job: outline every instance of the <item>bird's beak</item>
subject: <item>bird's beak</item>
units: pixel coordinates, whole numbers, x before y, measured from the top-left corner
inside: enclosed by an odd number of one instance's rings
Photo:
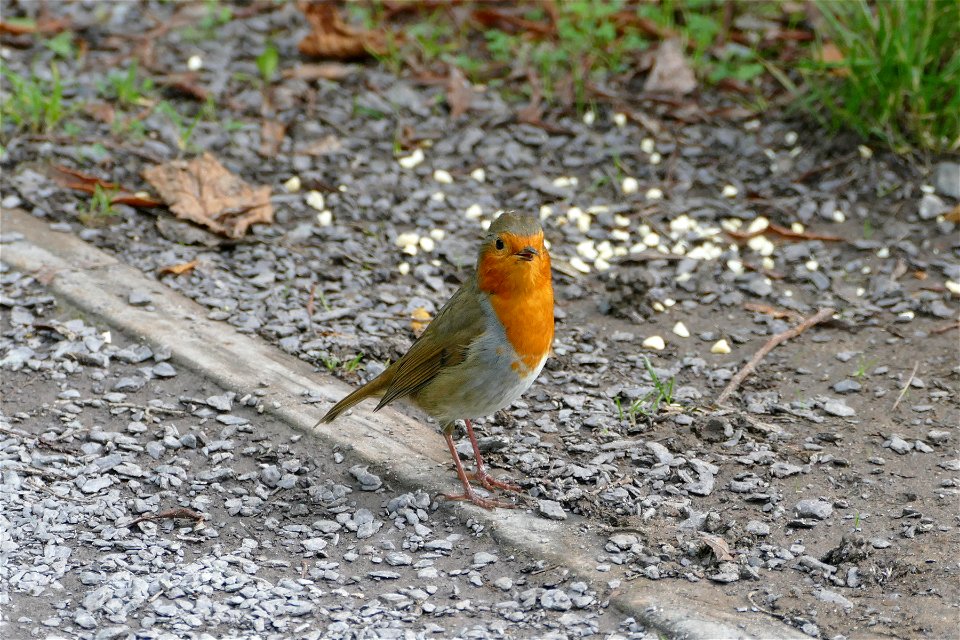
[[[516,256],[525,261],[532,261],[534,257],[538,256],[539,252],[531,246],[526,246],[515,254]]]

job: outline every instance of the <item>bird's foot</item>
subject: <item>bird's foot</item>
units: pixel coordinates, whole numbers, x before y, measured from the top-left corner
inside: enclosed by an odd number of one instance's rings
[[[471,488],[467,488],[463,494],[442,494],[447,500],[456,501],[469,501],[485,509],[504,508],[516,508],[517,504],[484,498],[475,493]]]
[[[521,491],[521,487],[498,479],[491,475],[484,469],[479,469],[476,471],[468,474],[468,478],[474,481],[488,490],[492,490],[497,488],[517,493]]]

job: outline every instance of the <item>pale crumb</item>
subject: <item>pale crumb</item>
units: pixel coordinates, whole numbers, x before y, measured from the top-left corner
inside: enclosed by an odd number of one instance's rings
[[[554,179],[551,183],[556,187],[560,188],[575,187],[579,181],[576,177],[566,176],[561,176]]]
[[[670,248],[670,253],[674,255],[685,255],[688,249],[688,248],[685,242],[681,240],[674,244],[674,246]]]
[[[426,252],[432,252],[435,248],[435,242],[430,236],[420,237],[419,245],[422,250]]]
[[[881,247],[876,254],[878,258],[884,259],[889,257],[890,253],[889,248],[885,247]]]
[[[791,224],[791,230],[795,233],[803,233],[805,229],[803,224],[798,222],[795,222]]]
[[[584,124],[588,126],[592,126],[595,122],[596,116],[595,111],[590,110],[585,112],[582,119],[583,119]]]
[[[814,259],[809,259],[804,265],[807,270],[812,272],[817,271],[819,267],[819,263]]]
[[[862,159],[869,160],[873,155],[873,150],[869,147],[865,145],[859,145],[858,148],[859,153]]]
[[[616,246],[613,251],[613,257],[622,257],[628,254],[628,248],[621,246]]]
[[[914,319],[915,315],[913,311],[908,310],[898,314],[897,318],[909,321]]]
[[[803,148],[800,146],[798,146],[793,148],[789,151],[789,155],[792,159],[797,157],[803,152]]]
[[[833,212],[832,217],[833,221],[837,223],[841,223],[845,221],[846,217],[844,213],[838,209]]]
[[[590,273],[591,269],[589,265],[584,262],[581,258],[575,256],[570,259],[570,265],[575,269],[580,272],[585,274]]]
[[[714,260],[720,257],[723,252],[722,247],[710,242],[706,242],[697,246],[696,246],[689,250],[686,254],[687,257],[695,260],[703,260],[705,261]]]
[[[203,60],[201,56],[197,55],[193,55],[188,58],[187,64],[187,68],[191,71],[199,71],[203,66]]]
[[[641,140],[641,146],[640,144],[641,151],[647,154],[650,154],[654,152],[656,147],[655,142],[652,138],[645,138]]]
[[[630,220],[628,217],[621,214],[615,214],[614,219],[614,223],[618,226],[625,227],[630,225]]]
[[[476,168],[470,173],[470,177],[474,180],[478,182],[485,182],[486,176],[484,168]]]
[[[762,256],[771,256],[775,249],[775,245],[767,238],[761,235],[752,238],[747,241],[747,246],[752,250]]]
[[[659,152],[655,152],[650,154],[648,160],[651,165],[659,165],[662,161],[662,157]]]
[[[683,322],[678,321],[672,329],[673,333],[683,338],[687,338],[691,335],[689,331]]]
[[[435,202],[444,202],[447,196],[442,192],[438,192],[433,193],[430,197],[430,199]]]
[[[793,146],[797,142],[798,138],[798,134],[794,131],[790,131],[785,134],[784,143],[788,146]]]
[[[609,262],[603,258],[599,256],[594,262],[594,267],[599,271],[605,271],[609,270],[611,266]]]
[[[665,307],[659,302],[653,302],[652,307],[655,311],[659,312],[663,312],[665,311]]]
[[[615,124],[618,128],[622,128],[626,125],[627,121],[627,116],[623,113],[614,113],[613,119]]]
[[[711,346],[711,353],[716,354],[728,354],[731,352],[731,348],[725,339],[719,340]]]
[[[466,218],[471,220],[478,219],[482,216],[483,212],[482,207],[477,203],[471,205],[465,210],[464,214]]]
[[[761,260],[761,266],[765,269],[769,270],[773,270],[776,266],[774,260],[768,256],[764,256]],[[769,285],[769,279],[768,282]]]
[[[342,184],[337,186],[337,188],[339,192],[344,193],[348,191],[348,189],[347,185]]]
[[[668,308],[675,306],[676,302],[673,298],[667,298],[663,300],[663,302],[664,306]]]
[[[865,288],[859,286],[856,290],[856,295],[859,297],[865,296],[864,295],[866,291]]]
[[[578,220],[584,213],[582,209],[578,207],[574,206],[567,209],[566,216],[569,221],[574,222]]]
[[[750,120],[744,123],[744,129],[748,131],[753,131],[759,129],[761,125],[760,121],[756,119]]]
[[[578,228],[581,232],[586,233],[590,228],[592,221],[592,217],[588,214],[582,214],[577,220],[577,224]]]
[[[776,153],[773,149],[767,148],[765,148],[763,152],[766,157],[771,160],[776,160]]]
[[[481,220],[480,222],[480,226],[482,230],[486,230],[490,228],[491,222],[490,220]]]
[[[623,242],[628,242],[630,239],[630,233],[621,229],[612,229],[610,234],[611,239],[616,241]]]
[[[638,235],[643,236],[647,235],[651,232],[651,228],[646,224],[641,224],[637,230]]]
[[[440,260],[436,259],[430,259],[430,264],[436,267],[440,267],[442,263],[441,262]]]
[[[674,278],[674,282],[678,283],[682,283],[687,281],[691,279],[693,274],[690,272],[685,272],[680,274]]]
[[[872,272],[872,268],[868,265],[864,265],[861,269],[861,273],[865,275],[869,274]]]
[[[738,190],[736,186],[728,184],[723,187],[722,192],[722,197],[729,198],[735,198],[738,194]]]
[[[761,216],[756,218],[751,222],[747,228],[746,233],[751,234],[759,233],[766,230],[769,226],[769,220],[766,218]]]
[[[623,195],[630,195],[636,193],[639,189],[639,183],[635,178],[627,176],[622,181],[621,188]]]
[[[793,293],[792,290],[785,290],[783,293],[784,296],[790,298],[788,297],[793,297]]]
[[[651,200],[661,200],[663,197],[663,193],[661,189],[657,188],[652,188],[647,191],[645,195],[646,199]]]
[[[436,241],[441,241],[445,238],[446,234],[445,230],[437,228],[432,230],[428,233],[432,239]]]
[[[960,296],[960,282],[950,281],[952,280],[946,280],[944,285],[949,291],[955,295]]]
[[[662,337],[657,335],[653,335],[645,339],[641,345],[645,348],[655,350],[663,350],[665,347],[665,342]]]
[[[417,245],[407,245],[402,248],[402,252],[412,256],[414,256],[418,253],[418,249]]]
[[[926,185],[921,185],[920,188],[921,192],[925,193],[926,194],[934,194],[936,190],[935,191],[935,187],[931,185],[925,184]]]
[[[410,266],[408,262],[403,262],[398,265],[398,272],[402,275],[407,275],[410,271]]]
[[[721,226],[725,231],[732,232],[738,231],[742,226],[742,220],[735,218],[729,218],[721,221]]]
[[[539,217],[541,221],[546,219],[553,215],[553,208],[548,205],[541,205],[539,212]]]
[[[100,334],[100,338],[107,344],[111,344],[112,342],[112,333],[109,331],[105,331]]]
[[[655,232],[651,232],[643,238],[643,243],[648,247],[655,247],[659,245],[660,240],[660,236]]]
[[[598,214],[605,213],[609,211],[609,206],[601,204],[592,205],[587,209],[587,213],[594,214]]]
[[[295,175],[291,177],[283,183],[285,190],[290,193],[295,193],[300,190],[302,185],[300,177]]]
[[[316,217],[318,224],[323,227],[330,226],[332,223],[332,212],[327,209],[319,212]]]
[[[594,260],[600,256],[594,245],[594,241],[590,240],[586,240],[576,244],[576,249],[578,254],[587,260]]]
[[[410,169],[414,168],[423,162],[425,158],[423,151],[418,148],[413,151],[410,155],[399,158],[398,163],[402,167],[406,169]]]
[[[412,232],[406,232],[398,235],[395,241],[397,245],[403,247],[411,245],[416,245],[419,241],[420,237],[418,233]]]
[[[325,209],[325,200],[323,194],[315,190],[310,190],[306,196],[306,203],[312,208],[319,211]]]
[[[443,184],[450,184],[453,182],[453,178],[451,174],[447,171],[442,169],[438,169],[434,171],[433,177],[436,182]]]
[[[690,217],[685,214],[681,214],[680,216],[671,220],[669,224],[671,231],[681,233],[689,231],[694,228],[695,222]]]
[[[632,245],[629,249],[629,253],[633,254],[637,253],[641,253],[647,250],[646,245],[641,242],[639,242]]]

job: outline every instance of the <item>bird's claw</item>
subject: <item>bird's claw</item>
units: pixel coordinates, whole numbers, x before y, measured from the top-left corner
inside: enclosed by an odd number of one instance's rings
[[[468,478],[474,481],[488,490],[492,490],[497,488],[516,493],[520,492],[521,487],[505,481],[499,480],[485,471],[479,470],[468,474]]]
[[[516,508],[517,504],[489,499],[481,497],[471,490],[467,490],[461,494],[442,494],[447,500],[456,501],[469,501],[485,509],[504,508]]]

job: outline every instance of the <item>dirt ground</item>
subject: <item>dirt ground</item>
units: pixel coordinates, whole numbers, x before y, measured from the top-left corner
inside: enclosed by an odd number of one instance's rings
[[[960,237],[943,215],[958,205],[950,158],[904,159],[830,135],[779,110],[742,114],[722,95],[703,94],[682,105],[695,119],[678,120],[675,106],[648,100],[597,106],[594,121],[557,113],[558,132],[516,123],[516,108],[491,91],[478,91],[470,110],[454,122],[442,102],[442,87],[360,64],[339,80],[282,79],[267,92],[243,79],[269,35],[281,52],[281,70],[302,64],[294,51],[305,27],[293,6],[232,21],[218,32],[231,46],[191,39],[180,21],[149,44],[121,35],[143,16],[108,3],[87,33],[90,47],[68,96],[93,100],[111,62],[139,54],[151,73],[180,71],[191,54],[205,60],[195,82],[214,95],[215,115],[199,118],[188,143],[213,153],[251,184],[270,185],[277,219],[229,242],[173,221],[167,210],[115,206],[117,216],[91,219],[89,199],[46,178],[49,164],[69,166],[141,190],[143,168],[181,156],[182,131],[156,109],[142,117],[143,136],[118,131],[78,109],[78,135],[12,135],[2,159],[3,206],[22,206],[61,232],[74,233],[146,272],[198,260],[187,274],[156,277],[209,308],[209,316],[254,334],[356,385],[370,378],[410,346],[417,321],[436,312],[467,274],[483,224],[504,208],[540,215],[554,256],[558,322],[554,353],[537,385],[512,408],[480,422],[492,465],[520,483],[527,497],[557,501],[566,512],[610,532],[598,560],[623,567],[630,581],[709,581],[719,593],[736,593],[746,615],[773,615],[815,637],[955,637],[960,603],[957,557],[960,417],[957,313]],[[836,309],[834,317],[771,351],[722,408],[714,404],[723,387],[766,341],[824,308]],[[259,155],[266,119],[284,122],[285,134],[275,154]],[[8,65],[20,72],[50,53],[37,46],[12,50]],[[166,92],[162,98],[190,116],[200,108],[190,97]],[[20,382],[4,373],[4,403],[18,403]],[[165,3],[147,3],[157,24],[177,10]],[[621,126],[614,114],[634,110],[645,116]],[[18,607],[32,607],[30,595],[14,593]],[[426,158],[419,164],[407,161],[418,149]]]

